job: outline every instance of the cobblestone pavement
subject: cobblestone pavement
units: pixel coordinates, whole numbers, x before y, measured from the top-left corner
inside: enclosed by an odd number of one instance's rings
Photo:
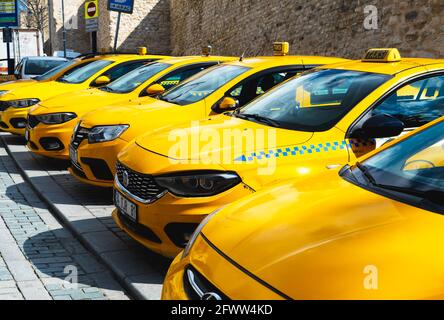
[[[55,219],[46,206],[37,196],[28,184],[24,181],[17,168],[1,143],[0,148],[0,300],[11,299],[77,300],[82,299],[94,300],[115,299],[128,299],[127,295],[105,266],[98,261],[74,236]]]
[[[40,157],[33,154],[26,149],[23,138],[0,133],[0,140],[4,141],[6,150],[13,160],[18,164],[20,172],[24,175],[26,182],[19,183],[15,186],[32,186],[43,200],[61,220],[86,247],[91,252],[103,262],[131,294],[133,298],[142,299],[159,299],[165,274],[171,261],[152,252],[140,245],[129,237],[117,227],[111,217],[111,213],[114,208],[112,201],[112,190],[90,186],[80,182],[71,176],[67,170],[68,162]]]

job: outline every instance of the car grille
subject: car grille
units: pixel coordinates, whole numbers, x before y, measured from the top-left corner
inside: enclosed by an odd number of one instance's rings
[[[190,300],[231,300],[219,290],[212,284],[203,276],[198,272],[190,265],[185,268],[184,277],[183,275],[185,293]]]
[[[79,126],[75,132],[73,134],[71,141],[71,145],[76,149],[78,148],[82,141],[88,138],[89,129]]]
[[[0,101],[0,111],[4,111],[9,108],[9,103],[5,101]]]
[[[39,123],[40,122],[37,117],[32,115],[28,115],[28,117],[27,121],[30,128],[32,128],[36,127]]]
[[[141,202],[150,203],[155,201],[161,197],[166,193],[166,189],[162,188],[157,184],[152,176],[138,173],[122,165],[121,163],[117,162],[116,167],[116,175],[119,182],[122,187],[133,197]],[[124,175],[128,175],[127,177],[127,181],[124,181]]]

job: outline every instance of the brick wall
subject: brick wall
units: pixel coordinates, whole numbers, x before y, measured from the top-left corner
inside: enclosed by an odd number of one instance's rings
[[[199,51],[201,46],[209,44],[213,46],[215,53],[239,55],[245,51],[247,55],[270,54],[272,41],[289,41],[291,46],[291,53],[333,55],[355,58],[360,57],[367,48],[385,46],[399,48],[403,56],[420,56],[435,57],[444,56],[444,0],[438,0],[327,0],[244,0],[240,1],[224,0],[171,0],[171,49],[173,54],[193,54]],[[366,30],[363,23],[365,18],[364,9],[365,5],[375,5],[378,10],[378,30]]]

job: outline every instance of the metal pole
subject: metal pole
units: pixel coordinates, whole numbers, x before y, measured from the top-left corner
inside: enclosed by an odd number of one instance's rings
[[[117,47],[119,31],[120,27],[121,17],[121,12],[119,12],[118,15],[116,29],[114,45],[114,52],[117,52]]]
[[[62,26],[63,42],[63,46],[64,58],[68,57],[67,56],[67,52],[66,43],[67,40],[66,37],[65,20],[64,4],[64,0],[61,0],[62,12]]]
[[[49,19],[48,17],[49,36],[49,55],[52,55],[53,53],[53,42],[52,44],[53,38],[53,11],[52,0],[48,0],[48,13]]]

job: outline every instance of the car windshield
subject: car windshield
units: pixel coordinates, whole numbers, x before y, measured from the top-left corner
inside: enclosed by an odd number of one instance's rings
[[[57,81],[65,83],[76,84],[82,83],[101,70],[114,62],[110,60],[97,60],[90,63],[85,66],[78,69],[73,72],[58,79]]]
[[[280,127],[293,130],[313,132],[327,130],[332,127],[357,104],[370,93],[389,79],[389,75],[334,69],[323,69],[310,71],[279,86],[239,110],[235,115],[239,117],[254,121],[263,119]]]
[[[357,165],[355,169],[364,172],[372,184],[381,188],[418,197],[422,200],[432,202],[437,206],[444,210],[444,122],[439,122],[432,126],[380,152],[368,159]]]
[[[63,63],[59,65],[43,74],[34,78],[35,80],[40,81],[48,80],[49,79],[56,75],[63,70],[66,69],[75,64],[79,61],[76,60],[69,60],[71,61],[61,62]]]
[[[127,93],[131,92],[144,83],[153,76],[171,66],[170,64],[156,62],[145,66],[140,67],[121,77],[105,87],[102,88],[102,90],[107,91],[118,93]]]
[[[232,65],[218,65],[205,70],[197,74],[181,84],[168,91],[164,94],[160,96],[160,99],[169,102],[180,105],[186,105],[197,102],[205,98],[238,76],[250,69],[251,68]]]
[[[53,59],[48,58],[44,59],[29,59],[26,64],[24,72],[28,75],[41,75],[48,71],[49,71],[58,66],[62,65],[65,61],[66,60],[57,59]]]

